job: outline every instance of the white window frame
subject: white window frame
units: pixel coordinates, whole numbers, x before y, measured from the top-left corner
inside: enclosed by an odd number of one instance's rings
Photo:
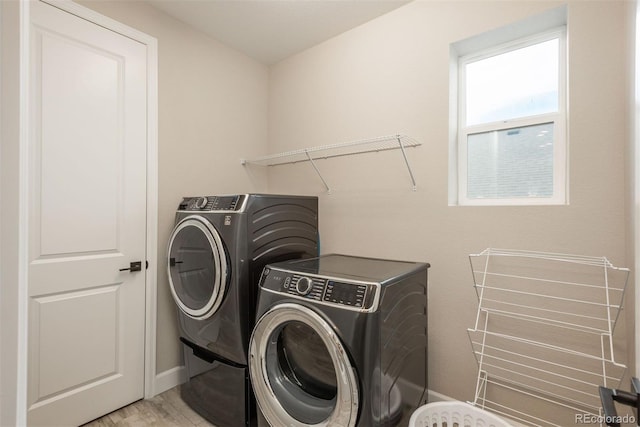
[[[568,204],[568,193],[567,184],[568,172],[566,112],[567,96],[567,47],[566,26],[516,40],[474,53],[458,57],[458,87],[457,170],[457,197],[459,205],[487,206],[506,205],[561,205]],[[558,38],[559,46],[558,111],[553,113],[529,116],[477,125],[466,126],[466,65],[473,62]],[[468,181],[467,170],[467,140],[469,135],[542,124],[554,123],[553,160],[553,195],[549,197],[495,198],[467,198],[467,185]]]

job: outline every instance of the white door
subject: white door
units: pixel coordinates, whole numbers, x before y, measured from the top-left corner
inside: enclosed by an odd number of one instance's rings
[[[31,37],[30,106],[29,252],[28,287],[29,302],[28,425],[79,425],[143,397],[144,377],[146,179],[146,47],[140,43],[47,4],[32,2]],[[121,271],[135,261],[141,261],[141,272]]]

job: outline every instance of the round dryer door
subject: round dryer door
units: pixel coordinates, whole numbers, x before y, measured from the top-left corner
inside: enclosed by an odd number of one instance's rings
[[[358,395],[358,385],[354,369],[342,343],[330,325],[316,312],[302,305],[283,303],[266,312],[257,322],[252,335],[250,346],[250,372],[256,398],[260,408],[267,421],[274,426],[338,426],[351,427],[356,425],[359,404]]]
[[[176,225],[170,237],[168,251],[168,271],[170,290],[180,310],[188,316],[197,319],[206,319],[213,315],[221,304],[226,289],[227,277],[227,265],[225,253],[219,233],[205,218],[196,215],[185,218]]]

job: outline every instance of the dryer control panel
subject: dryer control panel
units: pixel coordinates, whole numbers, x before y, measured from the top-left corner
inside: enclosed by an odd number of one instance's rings
[[[189,197],[184,197],[178,208],[179,211],[218,212],[224,211],[233,212],[242,210],[244,206],[245,195],[235,195],[231,196],[211,196]]]
[[[260,285],[266,289],[310,301],[363,311],[369,311],[374,308],[378,300],[379,284],[373,283],[351,281],[344,279],[298,273],[298,272],[287,271],[266,267],[263,272]]]

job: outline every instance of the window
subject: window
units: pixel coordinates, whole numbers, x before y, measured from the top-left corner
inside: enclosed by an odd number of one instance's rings
[[[566,204],[566,139],[565,135],[566,71],[565,27],[458,57],[457,72],[457,136],[456,141],[457,205],[513,205]]]

